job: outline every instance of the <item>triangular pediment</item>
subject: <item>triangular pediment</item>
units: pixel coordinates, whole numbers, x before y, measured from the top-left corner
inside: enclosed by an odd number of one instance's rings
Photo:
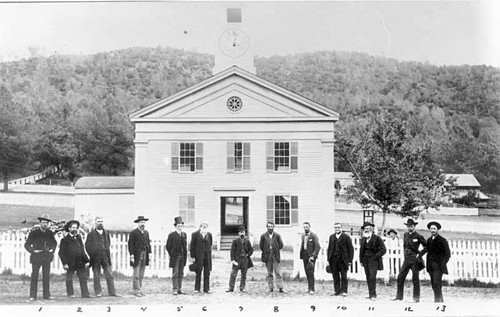
[[[131,114],[131,120],[137,122],[141,121],[186,120],[253,120],[264,119],[291,120],[312,119],[334,121],[338,120],[339,114],[306,98],[275,85],[239,68],[234,66],[200,83]]]

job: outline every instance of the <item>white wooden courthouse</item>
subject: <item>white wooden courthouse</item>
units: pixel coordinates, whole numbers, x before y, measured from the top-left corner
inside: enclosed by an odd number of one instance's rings
[[[266,221],[273,221],[287,244],[295,244],[304,221],[310,222],[313,230],[325,241],[333,231],[334,211],[334,126],[340,115],[328,108],[256,76],[248,36],[241,27],[242,23],[229,23],[223,27],[219,42],[221,52],[215,55],[214,75],[206,80],[130,114],[130,119],[135,125],[135,156],[134,215],[120,217],[120,222],[128,221],[130,225],[138,214],[150,219],[147,225],[152,237],[163,239],[173,228],[173,218],[180,215],[184,218],[186,232],[197,230],[201,221],[208,221],[211,232],[223,246],[235,236],[238,226],[244,225],[252,238],[257,239],[266,229]]]

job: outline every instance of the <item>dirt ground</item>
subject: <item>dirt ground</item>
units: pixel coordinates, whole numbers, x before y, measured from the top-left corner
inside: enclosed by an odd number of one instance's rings
[[[365,297],[367,296],[367,287],[365,282],[350,280],[349,285],[349,294],[347,298],[332,296],[333,286],[332,281],[316,281],[316,295],[306,294],[307,283],[304,279],[297,281],[285,281],[286,294],[276,293],[268,293],[265,280],[247,280],[247,293],[236,291],[232,293],[226,293],[229,276],[229,272],[226,280],[219,278],[211,279],[211,288],[212,294],[194,293],[194,278],[190,276],[184,280],[183,289],[186,295],[172,296],[171,285],[171,278],[146,278],[143,283],[144,297],[135,297],[132,293],[131,278],[123,277],[116,277],[115,284],[117,291],[123,296],[119,298],[107,296],[105,281],[103,284],[104,295],[101,299],[94,296],[92,279],[88,284],[92,297],[88,299],[79,298],[80,294],[78,279],[74,279],[75,294],[78,298],[70,299],[66,296],[65,285],[63,276],[55,276],[51,278],[51,292],[56,300],[42,300],[41,280],[39,284],[39,299],[33,302],[29,302],[29,276],[0,276],[0,305],[144,305],[175,304],[198,304],[202,303],[208,305],[218,304],[239,303],[251,304],[256,303],[273,303],[280,304],[313,303],[317,302],[328,303],[346,303],[369,302]],[[497,301],[500,296],[500,288],[470,288],[445,286],[443,290],[445,301],[449,303],[457,303],[481,301]],[[387,286],[382,283],[378,283],[377,288],[378,298],[377,303],[389,303],[395,295],[397,285]],[[433,291],[428,281],[421,281],[421,302],[433,303]],[[405,302],[412,303],[412,285],[408,281],[405,286]],[[236,288],[238,289],[239,281],[238,277]]]

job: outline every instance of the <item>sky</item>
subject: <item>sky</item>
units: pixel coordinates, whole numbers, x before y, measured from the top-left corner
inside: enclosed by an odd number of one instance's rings
[[[440,65],[483,64],[500,67],[500,1],[376,1],[372,2],[354,1],[226,2],[203,1],[161,2],[129,2],[21,3],[2,0],[0,4],[0,61],[9,61],[28,57],[35,52],[45,56],[53,54],[89,54],[133,47],[172,47],[212,54],[219,53],[218,40],[223,30],[231,26],[226,23],[226,8],[242,8],[242,23],[240,27],[249,35],[252,54],[263,57],[327,50],[363,52],[371,55],[395,58],[401,61],[417,61]]]

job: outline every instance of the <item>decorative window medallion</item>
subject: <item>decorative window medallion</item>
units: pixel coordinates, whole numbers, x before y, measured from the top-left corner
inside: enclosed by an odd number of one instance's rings
[[[237,112],[241,110],[243,105],[241,98],[240,98],[236,96],[231,96],[227,101],[227,108],[232,112]]]

